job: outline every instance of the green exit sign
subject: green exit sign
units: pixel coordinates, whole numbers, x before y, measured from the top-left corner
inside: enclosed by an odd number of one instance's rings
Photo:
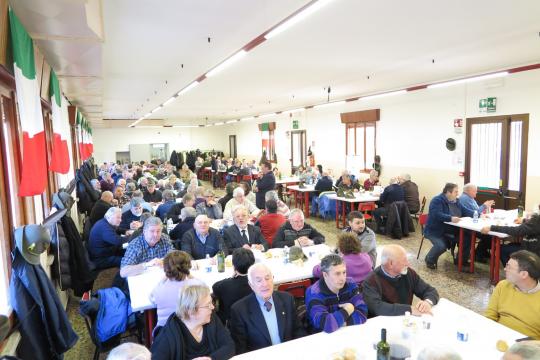
[[[299,129],[299,124],[298,120],[293,120],[293,129]]]
[[[496,112],[497,98],[495,97],[489,97],[484,99],[480,99],[479,104],[479,111],[481,112],[485,112],[489,113]]]

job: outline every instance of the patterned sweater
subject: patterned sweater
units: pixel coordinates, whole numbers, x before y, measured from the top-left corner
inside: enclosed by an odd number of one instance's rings
[[[310,324],[318,331],[324,331],[328,333],[334,332],[344,325],[354,325],[366,322],[367,317],[367,307],[357,285],[352,279],[348,278],[344,287],[340,290],[338,294],[333,293],[327,286],[323,278],[319,280],[307,289],[306,294],[306,303]],[[350,316],[346,310],[339,307],[339,304],[351,303],[356,308]]]

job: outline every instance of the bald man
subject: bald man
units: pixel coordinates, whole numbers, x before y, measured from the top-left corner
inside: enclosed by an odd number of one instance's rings
[[[364,300],[367,304],[370,315],[375,316],[396,316],[405,314],[408,311],[415,315],[420,315],[426,313],[431,314],[431,307],[437,303],[439,299],[439,295],[436,289],[421,279],[419,275],[410,267],[405,249],[398,245],[388,245],[383,248],[381,259],[381,265],[374,270],[364,281],[363,286],[363,292]],[[420,300],[416,305],[412,306],[413,295],[417,296]]]
[[[104,218],[105,214],[112,205],[112,202],[114,198],[112,191],[104,191],[101,195],[101,197],[94,205],[91,211],[89,219],[92,225],[92,226],[98,221]]]

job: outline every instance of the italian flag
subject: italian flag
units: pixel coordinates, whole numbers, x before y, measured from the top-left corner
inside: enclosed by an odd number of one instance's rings
[[[44,124],[41,107],[39,84],[37,83],[34,56],[34,52],[32,40],[12,10],[10,8],[9,13],[12,46],[14,62],[14,69],[19,117],[23,134],[23,141],[21,171],[21,180],[19,188],[19,196],[33,196],[44,193],[47,181],[47,169]]]
[[[79,141],[79,149],[80,155],[82,160],[86,160],[92,155],[93,151],[93,147],[90,127],[83,115],[77,111],[77,118]]]
[[[67,141],[68,137],[68,129],[66,120],[63,111],[63,107],[65,100],[61,94],[58,80],[54,71],[51,71],[50,85],[50,89],[52,109],[53,140],[51,161],[49,166],[50,170],[58,173],[65,174],[69,173],[70,164]]]
[[[269,128],[269,124],[264,122],[261,126],[262,146],[263,150],[266,150],[267,157],[270,158],[270,145]]]

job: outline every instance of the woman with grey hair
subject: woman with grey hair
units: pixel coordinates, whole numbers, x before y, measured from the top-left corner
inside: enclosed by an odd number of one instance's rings
[[[204,201],[196,205],[196,210],[198,215],[201,214],[207,215],[211,219],[219,219],[223,218],[223,212],[221,206],[215,199],[215,194],[212,190],[208,189],[204,191]]]
[[[107,357],[107,360],[151,360],[151,353],[147,348],[142,345],[134,343],[128,342],[129,343],[124,343],[116,347],[111,351]]]
[[[235,355],[235,345],[227,329],[213,312],[214,308],[209,288],[203,283],[195,280],[190,280],[180,289],[176,313],[171,315],[153,342],[151,350],[153,358],[158,359],[184,360],[201,358],[222,359],[228,359]]]

